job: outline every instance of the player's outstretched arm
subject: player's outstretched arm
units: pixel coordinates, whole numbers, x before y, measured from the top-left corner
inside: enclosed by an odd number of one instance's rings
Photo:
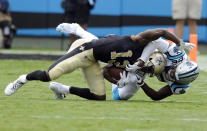
[[[167,85],[161,88],[160,90],[156,91],[148,86],[145,82],[142,86],[140,86],[143,90],[146,95],[151,98],[151,99],[156,101],[161,100],[167,97],[172,95],[173,94],[169,86],[170,85]]]
[[[79,24],[75,23],[61,23],[63,24],[59,24],[56,28],[57,31],[67,34],[74,34],[84,39],[97,39],[99,38],[94,35],[84,30]]]
[[[151,99],[156,101],[161,100],[167,97],[172,95],[173,94],[169,86],[170,85],[167,85],[162,88],[158,91],[156,91],[148,86],[143,80],[142,77],[137,74],[136,75],[137,79],[137,83],[143,90],[147,96],[151,98]]]
[[[182,50],[186,49],[189,50],[193,49],[195,47],[194,44],[190,43],[183,42],[183,40],[176,36],[174,33],[170,32],[166,29],[158,28],[159,29],[154,29],[148,30],[144,32],[140,33],[136,35],[132,35],[131,37],[133,41],[137,41],[139,44],[146,45],[150,42],[156,40],[161,37],[165,37],[164,38],[172,41]]]

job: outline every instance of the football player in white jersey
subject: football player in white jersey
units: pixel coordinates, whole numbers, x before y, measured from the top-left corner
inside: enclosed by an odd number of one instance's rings
[[[173,94],[181,94],[185,92],[189,87],[189,83],[195,79],[199,75],[199,70],[197,64],[189,61],[184,49],[190,50],[194,47],[191,43],[187,43],[181,42],[179,47],[174,44],[171,45],[163,39],[160,38],[154,41],[153,41],[146,46],[140,58],[137,62],[132,65],[127,65],[126,70],[128,71],[127,75],[124,71],[121,75],[121,80],[118,81],[118,86],[113,84],[113,100],[126,100],[133,96],[138,90],[141,87],[148,96],[154,100],[160,100],[164,98]],[[145,78],[145,74],[143,71],[139,71],[148,59],[151,53],[155,51],[156,49],[163,53],[165,58],[161,60],[167,60],[164,63],[164,70],[160,74],[161,70],[154,72],[146,72],[151,74],[155,73],[158,77],[160,81],[161,80],[168,83],[168,85],[162,88],[158,91],[153,90],[144,83],[143,79]],[[72,26],[72,24],[60,24],[56,29],[64,33],[74,33],[79,36],[83,38],[92,39],[98,39],[97,37],[85,31],[81,31],[77,25]],[[61,87],[59,88],[66,86],[59,83],[51,82],[50,87],[56,95],[59,94],[58,91],[54,90],[55,87]],[[185,80],[179,76],[186,73],[190,75],[186,76]],[[160,66],[155,63],[151,63],[155,65],[154,69]],[[186,66],[185,70],[182,70],[181,66]],[[192,69],[194,70],[189,70]]]
[[[127,100],[133,96],[138,90],[141,87],[147,96],[148,96],[153,100],[160,100],[172,95],[173,94],[183,94],[189,89],[190,83],[196,79],[198,77],[199,73],[199,68],[197,64],[189,60],[187,55],[184,50],[184,48],[178,48],[175,43],[171,44],[170,44],[166,41],[160,38],[157,40],[153,41],[146,46],[140,58],[141,60],[146,61],[148,55],[152,52],[156,50],[157,50],[163,53],[163,58],[161,58],[155,61],[153,61],[154,67],[158,68],[162,66],[164,66],[164,70],[157,70],[156,74],[152,69],[151,72],[146,72],[151,74],[155,73],[159,81],[167,83],[167,85],[163,87],[158,91],[156,91],[149,87],[144,81],[145,76],[142,71],[139,71],[141,69],[138,65],[139,61],[132,65],[128,65],[125,70],[131,73],[127,73],[129,74],[123,73],[121,74],[121,78],[118,82],[118,86],[116,85],[112,85],[113,90],[112,93],[113,100]],[[157,56],[155,56],[150,59],[156,59]],[[161,63],[166,63],[161,65],[159,65],[161,59]],[[109,78],[107,79],[111,82],[114,82]],[[188,50],[193,49],[187,47]],[[137,73],[138,70],[139,72]]]
[[[198,77],[199,73],[199,68],[197,64],[193,62],[188,60],[184,60],[184,61],[178,63],[177,65],[165,66],[164,70],[160,72],[161,73],[155,75],[158,79],[159,81],[164,82],[168,84],[157,91],[156,91],[148,86],[144,81],[144,78],[142,74],[134,72],[128,72],[128,74],[124,73],[126,72],[121,73],[121,78],[118,82],[118,86],[114,85],[113,86],[113,100],[127,100],[133,96],[138,90],[141,87],[147,96],[148,96],[153,100],[160,100],[172,95],[172,94],[176,94],[176,95],[180,94],[184,94],[189,88],[191,82],[193,81]],[[156,64],[155,67],[158,66],[159,69],[160,64]]]

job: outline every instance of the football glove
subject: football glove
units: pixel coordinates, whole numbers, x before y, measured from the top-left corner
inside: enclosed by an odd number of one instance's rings
[[[59,24],[56,28],[57,31],[67,34],[76,34],[77,29],[81,26],[80,25],[76,23],[71,23],[73,24],[67,23],[61,23],[63,24]]]
[[[120,79],[117,84],[119,88],[124,87],[128,82],[127,76],[125,71],[122,72],[124,73],[120,73]]]
[[[138,85],[143,83],[143,79],[142,76],[135,73],[129,72],[126,74],[125,70],[122,74],[121,72],[120,75],[121,79],[119,80],[117,84],[119,88],[121,88],[127,85],[128,84],[134,85],[138,84]]]
[[[138,85],[142,86],[144,83],[143,79],[140,75],[136,74],[137,82]]]
[[[135,72],[140,69],[142,68],[138,66],[138,63],[140,62],[135,62],[135,63],[131,65],[132,64],[128,64],[125,69],[127,70],[125,71],[131,72]]]
[[[185,49],[189,50],[188,51],[192,50],[195,46],[195,44],[186,42],[183,42],[181,39],[180,45],[177,47],[182,51]]]

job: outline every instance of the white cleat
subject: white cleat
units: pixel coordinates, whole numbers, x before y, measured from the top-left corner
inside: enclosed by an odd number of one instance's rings
[[[63,24],[59,24],[56,28],[56,30],[62,32],[63,33],[70,34],[73,33],[71,34],[76,34],[76,33],[79,27],[80,28],[81,28],[79,24],[75,23],[61,23]]]
[[[8,83],[10,84],[6,86],[8,87],[6,87],[4,92],[6,93],[4,94],[9,96],[17,92],[17,90],[27,82],[26,77],[26,75],[21,75],[19,78],[12,83]]]
[[[60,83],[55,82],[51,82],[49,86],[49,87],[53,92],[56,99],[63,99],[67,96],[64,95],[69,93],[69,88],[71,87],[67,86],[66,86]]]

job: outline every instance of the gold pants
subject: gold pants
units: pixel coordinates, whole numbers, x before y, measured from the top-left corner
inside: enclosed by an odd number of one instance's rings
[[[72,45],[67,54],[66,54],[57,61],[49,68],[48,73],[51,80],[55,80],[56,79],[62,75],[67,73],[71,73],[73,71],[78,68],[81,68],[81,70],[88,85],[91,92],[97,95],[105,95],[105,86],[104,82],[103,71],[98,62],[98,61],[95,60],[93,56],[93,48],[86,50],[84,50],[84,46],[80,46],[83,45],[85,43],[90,42],[90,40],[82,39],[78,39],[80,40],[76,40]]]

